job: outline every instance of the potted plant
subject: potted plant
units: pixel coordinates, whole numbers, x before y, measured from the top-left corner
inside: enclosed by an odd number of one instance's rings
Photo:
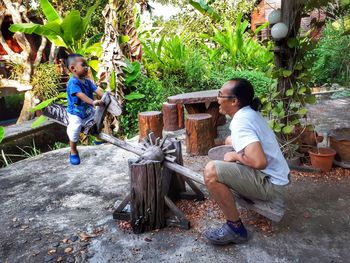
[[[336,151],[334,149],[327,147],[319,147],[317,143],[316,147],[314,147],[308,151],[310,157],[311,165],[316,168],[318,168],[322,171],[324,172],[328,172],[331,170],[335,155],[336,155]],[[317,141],[317,138],[314,139]],[[316,138],[316,134],[315,132],[315,136]]]

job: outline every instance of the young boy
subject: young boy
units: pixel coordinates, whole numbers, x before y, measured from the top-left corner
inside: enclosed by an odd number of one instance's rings
[[[94,114],[94,107],[97,106],[103,105],[102,100],[93,100],[93,95],[94,91],[99,97],[103,97],[103,92],[94,85],[91,80],[86,78],[89,68],[85,59],[80,54],[72,54],[68,56],[67,61],[68,67],[73,75],[69,80],[67,86],[67,91],[68,105],[67,110],[69,123],[67,127],[67,132],[70,142],[70,162],[72,165],[76,165],[80,164],[80,159],[77,147],[77,142],[79,139],[81,128],[85,123],[93,118]]]

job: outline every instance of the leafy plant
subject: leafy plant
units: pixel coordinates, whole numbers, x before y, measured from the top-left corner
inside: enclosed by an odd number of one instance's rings
[[[80,11],[76,10],[71,10],[63,19],[53,7],[48,0],[40,0],[40,6],[45,16],[47,21],[45,24],[27,23],[16,23],[11,25],[9,29],[12,32],[22,32],[28,34],[36,34],[47,38],[57,46],[66,48],[69,53],[78,53],[85,56],[89,55],[92,56],[98,56],[102,53],[102,48],[99,42],[103,34],[99,33],[84,42],[84,37],[91,21],[92,16],[100,2],[96,1],[94,5],[89,8],[84,18],[80,17]],[[96,67],[97,60],[94,62],[89,61],[89,65],[96,71]]]
[[[51,103],[56,102],[63,105],[67,105],[67,93],[63,92],[61,93],[60,93],[56,96],[41,102],[33,108],[30,110],[33,112],[44,109],[46,107],[51,104]],[[43,115],[41,115],[32,123],[31,127],[34,128],[38,127],[47,120],[47,117]]]
[[[200,51],[185,40],[183,36],[174,35],[168,38],[162,37],[159,42],[153,41],[143,43],[144,51],[144,64],[147,71],[151,76],[160,78],[170,93],[176,93],[207,89],[209,88],[206,84],[209,73],[206,63]]]
[[[129,138],[137,134],[138,130],[138,113],[140,112],[154,110],[161,110],[162,104],[166,99],[167,95],[162,85],[161,81],[141,75],[138,79],[133,91],[125,97],[126,101],[124,112],[120,119],[120,130],[121,134],[126,136]]]
[[[350,76],[350,35],[343,34],[346,32],[346,25],[344,19],[340,19],[332,23],[328,22],[323,32],[323,36],[318,43],[315,49],[308,54],[314,61],[310,72],[314,75],[315,80],[318,85],[337,83],[341,85],[349,86]]]
[[[219,89],[224,83],[230,79],[235,78],[244,78],[250,81],[253,87],[254,87],[255,95],[260,98],[264,97],[268,94],[276,91],[276,80],[269,77],[265,75],[265,73],[258,71],[250,70],[237,71],[232,69],[232,67],[226,66],[220,70],[214,70],[211,76],[211,84],[210,86],[214,89]]]
[[[223,30],[218,29],[213,26],[214,35],[212,37],[208,36],[213,42],[221,46],[221,56],[223,57],[227,56],[227,60],[232,67],[239,70],[246,69],[257,69],[265,71],[272,67],[273,58],[273,54],[270,50],[270,47],[265,47],[259,44],[252,36],[248,36],[246,32],[248,28],[249,22],[244,19],[242,21],[242,14],[239,14],[236,20],[234,28],[228,20],[225,21],[225,25]],[[256,29],[255,35],[267,26],[267,22]]]
[[[5,136],[5,128],[1,126],[0,127],[0,143],[1,143]]]
[[[189,0],[189,3],[197,10],[201,13],[205,15],[210,17],[213,21],[219,21],[221,18],[219,14],[210,6],[210,3],[216,1],[211,1],[208,3],[207,3],[203,0]]]
[[[35,97],[41,100],[41,101],[55,97],[59,94],[60,75],[56,71],[55,65],[46,63],[38,65],[35,69],[31,79],[31,83],[33,87],[32,91],[33,91]]]

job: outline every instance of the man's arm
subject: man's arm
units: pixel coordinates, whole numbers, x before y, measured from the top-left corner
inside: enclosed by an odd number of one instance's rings
[[[266,156],[264,152],[260,143],[261,142],[253,142],[245,147],[242,152],[238,153],[236,152],[232,152],[226,153],[224,157],[224,161],[234,162],[237,161],[245,165],[255,169],[261,170],[265,169],[267,165],[267,161]]]

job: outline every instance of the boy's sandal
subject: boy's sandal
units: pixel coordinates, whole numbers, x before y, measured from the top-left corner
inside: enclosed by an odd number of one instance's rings
[[[248,237],[243,237],[240,235],[236,233],[225,223],[221,228],[215,228],[217,229],[210,228],[204,232],[204,236],[213,244],[218,245],[226,245],[232,243],[238,244],[239,243],[243,243],[247,241],[248,241]]]
[[[73,165],[79,165],[80,163],[80,159],[79,154],[70,154],[70,158],[68,159],[70,159],[70,163]]]

